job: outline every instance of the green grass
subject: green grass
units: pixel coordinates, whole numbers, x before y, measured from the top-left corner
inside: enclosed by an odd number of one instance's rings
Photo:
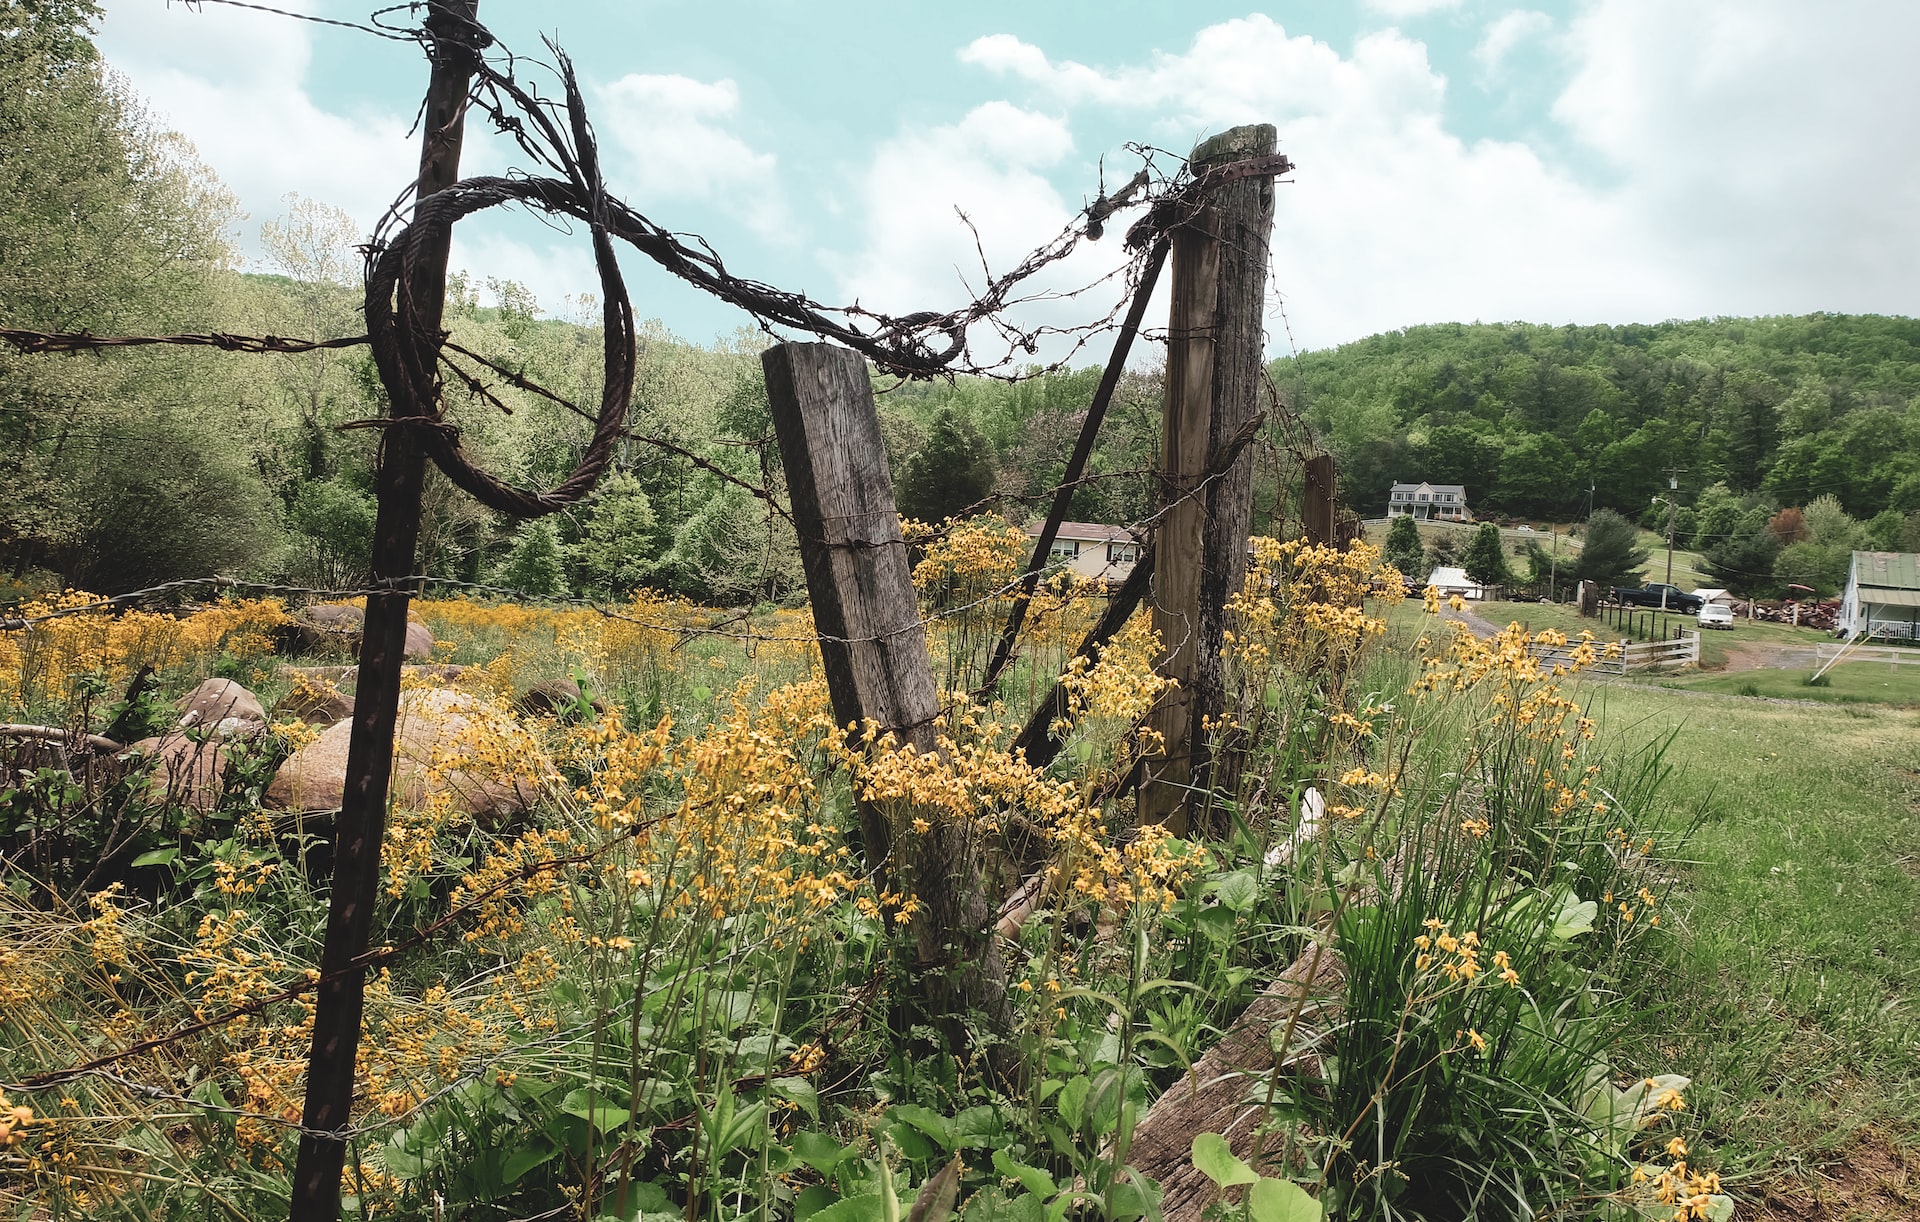
[[[1745,644],[1795,645],[1808,647],[1835,643],[1831,633],[1789,625],[1737,619],[1732,629],[1702,629],[1702,670],[1719,670],[1727,664],[1732,648]],[[1524,623],[1532,630],[1555,629],[1576,637],[1583,628],[1594,632],[1597,639],[1617,639],[1619,631],[1600,619],[1582,619],[1570,604],[1547,604],[1516,602],[1493,602],[1473,607],[1482,618],[1499,626],[1515,621]],[[1673,615],[1666,618],[1671,626],[1692,630],[1697,624],[1692,616]]]
[[[1806,700],[1840,704],[1883,704],[1899,706],[1920,706],[1920,665],[1890,666],[1884,663],[1855,662],[1836,665],[1823,674],[1821,685],[1809,686],[1812,669],[1760,669],[1721,674],[1706,674],[1670,680],[1665,686],[1737,696]]]
[[[1668,991],[1672,1008],[1647,1039],[1645,1052],[1694,1077],[1693,1104],[1723,1167],[1746,1168],[1763,1181],[1807,1158],[1843,1149],[1865,1128],[1911,1150],[1920,1139],[1920,800],[1920,717],[1892,709],[1786,707],[1729,699],[1697,699],[1653,688],[1612,685],[1590,689],[1604,734],[1623,744],[1644,743],[1672,733],[1667,801],[1676,827],[1704,809],[1668,913],[1678,933]]]

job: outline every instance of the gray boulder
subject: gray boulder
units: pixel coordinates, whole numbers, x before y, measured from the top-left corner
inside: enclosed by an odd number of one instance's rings
[[[489,767],[469,762],[470,744],[462,740],[473,726],[492,737],[513,731],[512,721],[468,694],[444,689],[416,689],[402,692],[392,782],[393,802],[416,809],[437,791],[450,793],[458,807],[485,825],[497,825],[526,809],[538,796],[538,781],[531,775],[516,775],[510,766]],[[282,765],[266,793],[267,805],[283,810],[313,813],[336,811],[341,805],[352,722],[342,721],[332,726],[299,750]],[[451,769],[444,766],[449,761],[462,765]]]

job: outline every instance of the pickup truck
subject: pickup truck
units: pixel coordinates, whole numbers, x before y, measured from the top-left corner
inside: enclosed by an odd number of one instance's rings
[[[1663,604],[1667,610],[1687,614],[1697,614],[1704,601],[1696,595],[1686,593],[1674,586],[1661,583],[1650,583],[1640,588],[1614,587],[1611,594],[1616,602],[1626,605],[1660,608]]]

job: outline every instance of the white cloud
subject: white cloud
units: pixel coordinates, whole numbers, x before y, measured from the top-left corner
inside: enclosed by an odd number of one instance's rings
[[[1481,40],[1473,49],[1472,55],[1484,75],[1490,76],[1498,70],[1510,54],[1526,41],[1542,37],[1553,28],[1552,19],[1545,13],[1525,9],[1509,11],[1488,24]]]
[[[1632,211],[1644,242],[1687,273],[1696,289],[1687,308],[1728,313],[1832,310],[1920,313],[1920,247],[1911,224],[1920,204],[1920,95],[1911,88],[1910,48],[1920,39],[1920,6],[1849,1],[1811,8],[1788,0],[1710,0],[1684,5],[1635,0],[1600,0],[1575,20],[1569,40],[1578,68],[1554,107],[1553,116],[1621,175],[1623,205]]]
[[[306,89],[311,60],[308,25],[293,19],[236,9],[200,9],[155,3],[124,3],[109,8],[100,40],[107,59],[147,100],[157,121],[185,135],[239,198],[255,224],[282,211],[281,198],[291,191],[341,207],[363,226],[370,226],[417,173],[417,148],[407,135],[412,116],[372,110],[347,115],[324,110],[313,102]],[[411,53],[396,48],[396,60]]]
[[[1370,10],[1396,20],[1405,20],[1459,7],[1460,0],[1364,0],[1364,6]]]
[[[657,75],[629,74],[598,90],[604,118],[600,126],[631,159],[608,162],[609,180],[625,180],[637,187],[633,202],[676,199],[710,201],[748,222],[765,237],[780,237],[792,227],[777,184],[775,155],[759,152],[723,125],[737,116],[741,96],[734,80],[724,79],[710,83],[675,74]]]
[[[956,123],[902,132],[878,148],[861,179],[856,217],[866,243],[835,266],[842,294],[870,308],[895,313],[951,309],[965,303],[988,279],[981,254],[994,275],[1002,274],[1032,250],[1060,233],[1080,207],[1062,197],[1045,174],[1073,153],[1072,136],[1062,119],[995,100],[975,107]],[[1060,290],[1099,276],[1120,256],[1112,242],[1082,249],[1036,278],[1036,288]],[[1084,303],[1035,302],[1017,311],[1023,322],[1069,323],[1085,313]],[[975,335],[977,355],[995,358],[1005,351],[983,332]]]
[[[1246,122],[1273,121],[1280,127],[1281,147],[1301,165],[1294,182],[1278,191],[1274,270],[1296,337],[1315,347],[1417,322],[1452,319],[1635,317],[1665,295],[1666,273],[1642,255],[1623,214],[1608,194],[1587,188],[1519,142],[1461,141],[1443,123],[1446,80],[1428,63],[1424,46],[1390,30],[1360,38],[1348,55],[1258,16],[1209,27],[1181,54],[1156,53],[1147,64],[1102,70],[1049,60],[1042,52],[1003,37],[972,44],[969,61],[1035,83],[1066,103],[1099,105],[1137,116],[1169,141]]]

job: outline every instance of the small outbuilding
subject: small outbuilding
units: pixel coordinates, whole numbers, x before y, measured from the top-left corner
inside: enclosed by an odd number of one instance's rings
[[[1734,605],[1738,600],[1727,590],[1719,588],[1701,587],[1692,592],[1701,599],[1703,605],[1710,604]]]
[[[1920,641],[1920,553],[1854,551],[1852,555],[1849,575],[1834,625],[1836,636]]]
[[[1488,588],[1472,580],[1463,568],[1454,566],[1442,566],[1434,569],[1430,575],[1427,584],[1436,590],[1443,599],[1457,595],[1465,600],[1478,601],[1488,598]]]

